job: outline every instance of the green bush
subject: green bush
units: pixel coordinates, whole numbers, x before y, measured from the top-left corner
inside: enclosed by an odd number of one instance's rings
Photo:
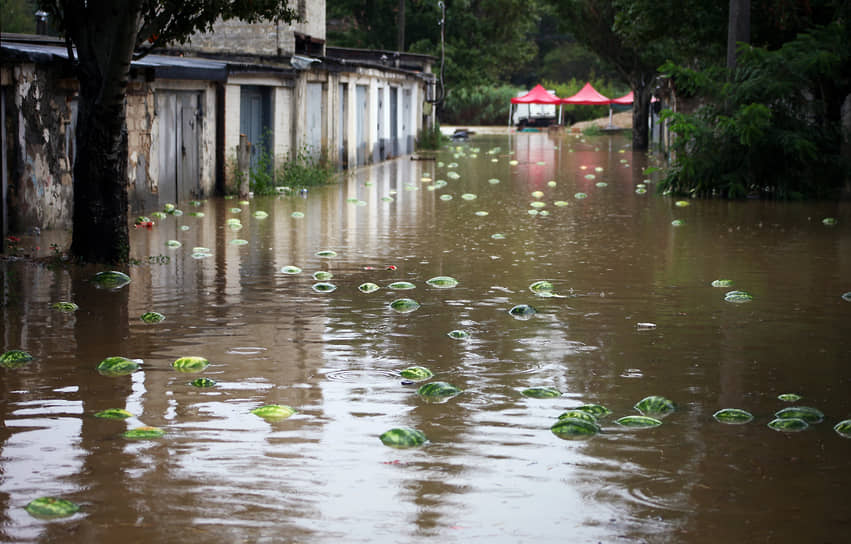
[[[275,191],[275,175],[273,167],[274,160],[271,154],[264,149],[258,154],[256,163],[249,169],[249,185],[250,189],[254,194],[259,195],[273,194]]]
[[[464,87],[451,89],[447,94],[443,104],[443,109],[440,116],[442,122],[452,125],[504,125],[508,123],[508,113],[511,98],[515,97],[523,89],[516,87],[504,85],[499,87],[486,86]]]
[[[275,170],[271,167],[273,163],[271,154],[265,151],[259,154],[256,165],[250,169],[250,189],[256,196],[277,194],[277,187],[285,186],[290,188],[311,187],[326,184],[333,182],[336,174],[336,168],[322,157],[314,157],[306,147],[287,160],[282,162],[280,167]]]
[[[736,70],[729,78],[709,77],[703,72],[694,72],[668,63],[662,67],[678,88],[706,98],[706,104],[692,114],[663,112],[675,136],[671,149],[672,163],[658,189],[663,192],[731,198],[754,196],[785,199],[835,196],[849,176],[848,158],[841,155],[843,136],[840,116],[841,102],[851,89],[848,67],[851,62],[851,41],[845,24],[838,23],[803,34],[774,51],[752,47],[741,48]]]
[[[448,138],[442,134],[439,124],[435,124],[434,128],[423,127],[418,134],[416,142],[417,149],[424,150],[438,150],[444,143],[448,142]]]
[[[336,169],[324,156],[317,157],[312,155],[307,147],[304,147],[288,160],[283,163],[276,173],[276,182],[278,186],[285,186],[293,188],[300,187],[310,187],[327,184],[334,181]]]

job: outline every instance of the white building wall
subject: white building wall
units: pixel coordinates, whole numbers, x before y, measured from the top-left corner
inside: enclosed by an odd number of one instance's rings
[[[396,134],[399,138],[398,149],[405,153],[407,149],[407,137],[415,138],[421,127],[423,110],[424,84],[420,78],[410,74],[383,71],[374,69],[361,69],[351,72],[346,72],[333,76],[333,84],[329,84],[329,100],[326,112],[331,112],[334,117],[339,116],[339,83],[345,83],[347,87],[346,155],[349,167],[354,167],[357,163],[357,149],[359,137],[357,119],[358,115],[357,88],[361,86],[367,86],[366,153],[366,164],[372,163],[378,154],[379,146],[384,141],[386,155],[393,152],[393,143],[390,139],[393,132],[390,122],[392,117],[390,109],[390,88],[397,88]],[[330,119],[327,125],[330,136],[328,140],[334,153],[330,157],[337,161],[339,145],[339,119]],[[410,111],[404,112],[404,94],[406,90],[410,92]],[[380,124],[377,118],[379,94],[383,99],[382,119]]]
[[[356,79],[352,79],[346,78],[348,83],[347,93],[348,91],[347,132],[347,162],[353,169],[357,162],[357,108],[356,95],[357,83]]]
[[[411,104],[410,113],[411,117],[409,121],[409,129],[415,141],[422,127],[421,125],[422,113],[422,109],[424,101],[424,88],[420,85],[412,85],[411,90]]]
[[[230,186],[232,181],[236,165],[237,149],[239,144],[240,128],[240,85],[235,83],[228,83],[225,87],[225,118],[224,122],[225,142],[225,155],[224,159],[226,162],[226,185]]]
[[[379,140],[378,125],[378,121],[377,117],[378,113],[378,78],[371,78],[369,81],[369,101],[368,114],[367,118],[368,134],[366,155],[367,153],[367,163],[373,162],[374,151],[377,147]]]
[[[274,152],[275,168],[280,167],[286,160],[293,149],[293,88],[287,87],[275,87],[273,97]]]
[[[382,97],[383,109],[381,113],[383,117],[381,125],[383,130],[379,137],[379,145],[384,149],[384,156],[391,152],[392,148],[392,144],[390,140],[391,131],[390,122],[391,117],[390,112],[391,108],[390,93],[390,81],[385,81],[382,87]],[[379,159],[383,159],[383,157],[379,157]]]

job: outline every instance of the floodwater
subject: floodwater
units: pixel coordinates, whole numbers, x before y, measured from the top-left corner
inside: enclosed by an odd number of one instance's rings
[[[851,289],[851,206],[847,203],[804,203],[695,201],[679,208],[672,199],[634,192],[646,163],[620,136],[580,137],[533,133],[481,137],[439,153],[436,161],[401,159],[351,173],[343,183],[284,197],[181,203],[184,215],[157,219],[154,228],[132,230],[132,283],[117,291],[98,289],[89,281],[101,268],[44,267],[22,262],[2,262],[2,350],[27,349],[35,360],[23,368],[0,368],[0,540],[7,542],[303,542],[308,543],[426,542],[841,542],[851,532],[851,442],[832,430],[837,421],[851,418],[851,303],[841,297]],[[549,430],[561,412],[584,403],[603,404],[612,411],[598,436],[564,441]],[[800,404],[823,410],[825,421],[793,434],[767,428],[785,393],[801,394]],[[625,428],[613,422],[649,394],[674,400],[677,410],[652,429]],[[442,402],[426,401],[397,372],[417,364],[464,391]],[[46,495],[78,502],[80,511],[66,519],[35,519],[24,509],[29,501]],[[394,427],[416,427],[429,438],[423,447],[399,450],[383,445],[378,436]],[[94,367],[113,354],[144,360],[140,370],[126,376],[102,377]],[[286,420],[267,422],[250,411],[269,402],[290,405],[299,412]],[[756,416],[748,425],[721,424],[711,417],[720,408],[744,408]],[[198,374],[177,373],[170,363],[184,355],[204,356],[212,365]],[[142,425],[161,427],[167,434],[156,440],[125,440],[121,432]],[[720,278],[753,295],[751,303],[724,302],[725,289],[710,286]],[[548,399],[525,398],[520,391],[535,386],[556,387],[563,395]],[[389,309],[391,300],[413,297],[422,307],[406,315]],[[136,416],[126,421],[94,418],[94,412],[122,407]],[[331,271],[334,292],[315,292],[313,272]],[[528,285],[544,278],[562,297],[536,297]],[[438,274],[457,278],[457,287],[439,290],[424,283]],[[516,304],[532,304],[538,313],[526,321],[507,313]],[[58,300],[74,301],[80,308],[70,315],[50,308]],[[167,316],[160,324],[144,324],[138,317],[151,309]],[[202,375],[219,382],[206,390],[188,384]],[[416,289],[394,292],[389,283],[410,280]],[[369,280],[382,288],[368,295],[356,288]],[[195,246],[210,248],[210,257],[192,258]],[[456,328],[470,333],[464,341],[446,335]],[[244,227],[236,232],[224,224],[235,216]],[[304,269],[297,276],[280,272],[290,264]],[[334,259],[315,255],[333,249]],[[438,178],[448,185],[429,190]]]

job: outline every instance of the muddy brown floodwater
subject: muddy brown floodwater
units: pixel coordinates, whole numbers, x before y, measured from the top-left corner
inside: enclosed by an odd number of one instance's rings
[[[841,542],[851,531],[851,443],[832,426],[851,417],[851,302],[841,297],[851,290],[851,206],[846,202],[691,201],[681,208],[673,199],[635,192],[646,163],[621,136],[581,137],[528,133],[482,137],[442,150],[435,161],[397,160],[353,172],[341,183],[294,196],[208,200],[132,232],[131,284],[116,291],[97,289],[91,280],[100,267],[46,267],[15,261],[2,262],[2,350],[26,349],[35,359],[20,368],[0,368],[0,540],[7,542],[303,542],[308,543],[521,542]],[[612,410],[596,436],[565,441],[549,431],[560,413],[587,402]],[[825,420],[799,433],[778,432],[768,427],[786,392],[803,396],[797,404],[819,408]],[[397,372],[413,364],[426,367],[464,392],[441,402],[426,401]],[[678,406],[658,427],[638,430],[614,423],[648,395],[663,395]],[[44,520],[24,510],[29,501],[45,496],[66,498],[81,505],[71,517]],[[416,427],[429,438],[423,447],[399,450],[383,445],[378,436],[392,427]],[[138,371],[117,377],[102,376],[94,367],[114,354],[144,361]],[[185,354],[206,357],[212,364],[199,374],[179,373],[170,364]],[[747,425],[721,424],[711,417],[720,408],[744,408],[755,416]],[[267,422],[250,411],[275,402],[299,411],[288,419]],[[142,425],[160,427],[166,435],[154,440],[125,440],[123,431]],[[561,397],[527,398],[520,391],[536,385],[557,388]],[[537,280],[549,280],[560,297],[537,297],[528,287]],[[404,315],[388,308],[391,300],[414,298],[421,308]],[[316,271],[332,272],[333,292],[314,291]],[[134,415],[128,420],[99,419],[93,413],[121,407]],[[454,288],[431,288],[425,281],[441,274],[459,280]],[[528,320],[514,319],[507,310],[522,303],[538,311]],[[750,303],[725,302],[725,292],[747,290]],[[148,310],[163,313],[166,321],[146,325],[139,316]],[[188,383],[196,377],[210,377],[218,384],[202,390]],[[63,299],[79,305],[72,314],[50,308]],[[357,288],[372,281],[381,289],[366,295]],[[390,283],[413,282],[414,290],[392,290]],[[731,279],[733,288],[712,287],[715,279]],[[453,329],[469,332],[467,340],[446,336]],[[298,275],[281,272],[287,265],[303,269]],[[225,224],[238,217],[239,231]]]

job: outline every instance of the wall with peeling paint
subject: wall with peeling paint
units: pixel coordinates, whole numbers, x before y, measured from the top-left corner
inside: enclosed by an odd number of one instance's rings
[[[35,229],[70,229],[72,225],[73,199],[73,169],[78,85],[75,79],[58,77],[63,71],[50,64],[23,63],[3,68],[5,116],[4,139],[6,162],[8,232],[22,233]],[[150,82],[140,79],[129,82],[126,101],[126,122],[128,137],[128,189],[131,214],[142,213],[162,207],[159,186],[161,173],[157,163],[160,130],[165,130],[157,116],[156,103],[157,92],[193,92],[199,95],[198,179],[193,181],[192,198],[205,198],[215,192],[215,85],[209,81],[157,80]]]
[[[126,122],[128,137],[128,196],[131,210],[139,211],[155,207],[157,203],[156,194],[156,181],[151,175],[151,150],[153,138],[152,133],[155,109],[154,102],[154,93],[146,83],[138,81],[131,81],[128,85],[126,103]]]
[[[74,129],[76,121],[76,80],[57,78],[49,65],[39,65],[26,63],[10,67],[10,84],[3,86],[6,107],[5,122],[8,192],[8,232],[25,232],[34,228],[63,229],[71,227],[73,194],[72,169],[74,154]]]

